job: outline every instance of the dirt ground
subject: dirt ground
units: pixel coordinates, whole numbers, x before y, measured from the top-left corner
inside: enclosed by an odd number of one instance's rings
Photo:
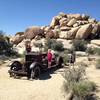
[[[41,76],[40,80],[36,80],[30,81],[25,78],[27,77],[24,77],[20,79],[14,79],[9,77],[8,70],[10,68],[5,65],[2,65],[1,69],[0,70],[0,100],[65,100],[65,99],[62,92],[63,92],[62,90],[63,78],[61,74],[61,73],[63,69],[57,71],[50,74],[48,73],[50,72],[47,72]]]
[[[30,81],[25,78],[27,77],[24,77],[20,79],[14,79],[9,77],[8,71],[9,67],[7,67],[7,63],[6,63],[1,66],[0,67],[0,100],[66,100],[66,99],[64,95],[63,89],[62,88],[64,79],[63,78],[62,74],[65,68],[54,71],[46,72],[41,76],[40,80],[36,80]],[[87,77],[92,81],[96,83],[98,87],[98,90],[100,90],[100,70],[95,69],[94,64],[94,62],[90,62],[90,64],[89,68],[88,66],[86,70],[87,74]],[[87,59],[83,57],[84,58],[82,58],[78,60],[77,61],[77,62],[84,61]],[[97,92],[97,96],[99,96],[100,98],[100,92]]]

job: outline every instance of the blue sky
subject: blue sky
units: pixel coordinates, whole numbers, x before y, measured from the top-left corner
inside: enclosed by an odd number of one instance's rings
[[[0,0],[0,30],[2,30],[7,33],[5,34],[10,34],[14,35],[17,32],[21,31],[25,31],[26,28],[30,26],[36,26],[49,25],[53,16],[58,15],[59,12],[70,13],[84,13],[90,15],[92,17],[97,18],[95,19],[100,20],[100,0]]]

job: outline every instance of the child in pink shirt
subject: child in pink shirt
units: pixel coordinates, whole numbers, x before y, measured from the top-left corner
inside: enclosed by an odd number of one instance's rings
[[[48,62],[48,68],[52,68],[51,67],[52,55],[51,50],[49,49],[47,54]]]

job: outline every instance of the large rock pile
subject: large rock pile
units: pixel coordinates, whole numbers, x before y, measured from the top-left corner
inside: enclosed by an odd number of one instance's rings
[[[11,37],[11,42],[12,42],[17,45],[19,45],[21,42],[23,45],[23,41],[26,39],[30,39],[31,41],[34,40],[39,40],[43,38],[47,38],[62,39],[70,40],[75,39],[93,39],[99,36],[100,36],[100,22],[95,20],[94,18],[90,18],[90,17],[84,14],[80,15],[81,14],[69,14],[59,13],[59,15],[53,17],[52,21],[51,21],[50,25],[46,26],[40,26],[42,27],[34,26],[30,27],[25,30],[25,32],[18,32],[12,39]]]
[[[59,15],[54,17],[51,22],[50,26],[52,29],[53,30],[59,30],[59,38],[70,39],[77,39],[75,38],[82,39],[86,39],[94,37],[98,34],[100,34],[100,22],[99,22],[94,19],[89,17],[89,16],[82,14],[83,15],[77,14],[68,14],[60,13]]]
[[[50,24],[51,25],[39,27],[37,26],[33,26],[26,29],[24,33],[20,32],[18,33],[11,39],[14,44],[18,44],[19,43],[24,39],[31,39],[31,40],[35,38],[36,39],[40,39],[44,37],[49,38],[54,38],[58,39],[56,38],[65,39],[88,39],[92,38],[92,39],[98,35],[100,35],[100,22],[96,21],[94,18],[90,18],[89,16],[82,14],[83,15],[77,14],[68,14],[60,13],[60,14],[54,17],[53,18]]]

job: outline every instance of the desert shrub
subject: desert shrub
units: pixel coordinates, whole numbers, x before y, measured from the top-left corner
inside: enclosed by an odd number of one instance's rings
[[[94,48],[94,53],[98,55],[100,55],[100,48]]]
[[[88,64],[86,62],[82,61],[83,62],[77,62],[77,65],[84,66],[84,67],[88,67]]]
[[[63,45],[62,42],[58,41],[54,42],[52,45],[52,49],[58,51],[63,51],[64,47],[63,49]]]
[[[65,50],[63,51],[58,53],[58,56],[59,54],[62,58],[63,57],[64,64],[67,65],[68,65],[68,64],[70,61],[70,54],[69,56],[70,50]]]
[[[100,69],[100,60],[99,58],[96,62],[96,65],[95,65],[97,69]]]
[[[96,54],[96,55],[100,55],[100,48],[94,48],[88,47],[90,48],[87,48],[86,52],[89,54],[93,55]]]
[[[63,51],[64,50],[62,42],[58,41],[57,41],[54,39],[47,39],[47,40],[45,44],[44,48],[48,49],[52,49],[56,51]]]
[[[91,94],[95,89],[96,91],[96,84],[92,82],[88,81],[81,81],[77,83],[74,83],[72,87],[73,87],[72,90],[73,88],[74,95],[84,100],[84,98],[85,100],[87,96],[91,95]]]
[[[67,65],[68,62],[69,64],[69,58],[68,54],[65,54],[61,57],[63,57],[64,64]]]
[[[84,79],[85,71],[85,67],[80,65],[76,68],[72,67],[74,68],[69,68],[69,69],[65,71],[64,76],[65,79],[68,83],[79,82],[79,81]]]
[[[9,37],[5,35],[6,34],[2,31],[0,31],[0,55],[13,56],[17,56],[19,54],[12,49],[13,45],[9,42]]]
[[[17,52],[12,49],[8,51],[8,53],[7,51],[5,55],[11,57],[21,57],[20,53],[19,55],[18,53],[19,52]]]
[[[75,51],[85,51],[87,47],[87,42],[84,40],[73,40],[73,46]]]
[[[65,93],[66,92],[72,93],[71,94],[69,100],[73,100],[76,96],[78,99],[76,100],[87,100],[87,96],[90,96],[92,92],[96,89],[96,87],[95,83],[88,81],[85,76],[85,66],[82,64],[81,64],[75,68],[74,67],[72,68],[67,69],[63,75],[63,76],[65,80],[63,85]]]
[[[39,42],[35,43],[34,42],[34,46],[39,48],[40,53],[41,52],[43,47],[43,44]]]
[[[86,53],[94,55],[93,54],[95,53],[93,48],[90,47],[86,49]]]

